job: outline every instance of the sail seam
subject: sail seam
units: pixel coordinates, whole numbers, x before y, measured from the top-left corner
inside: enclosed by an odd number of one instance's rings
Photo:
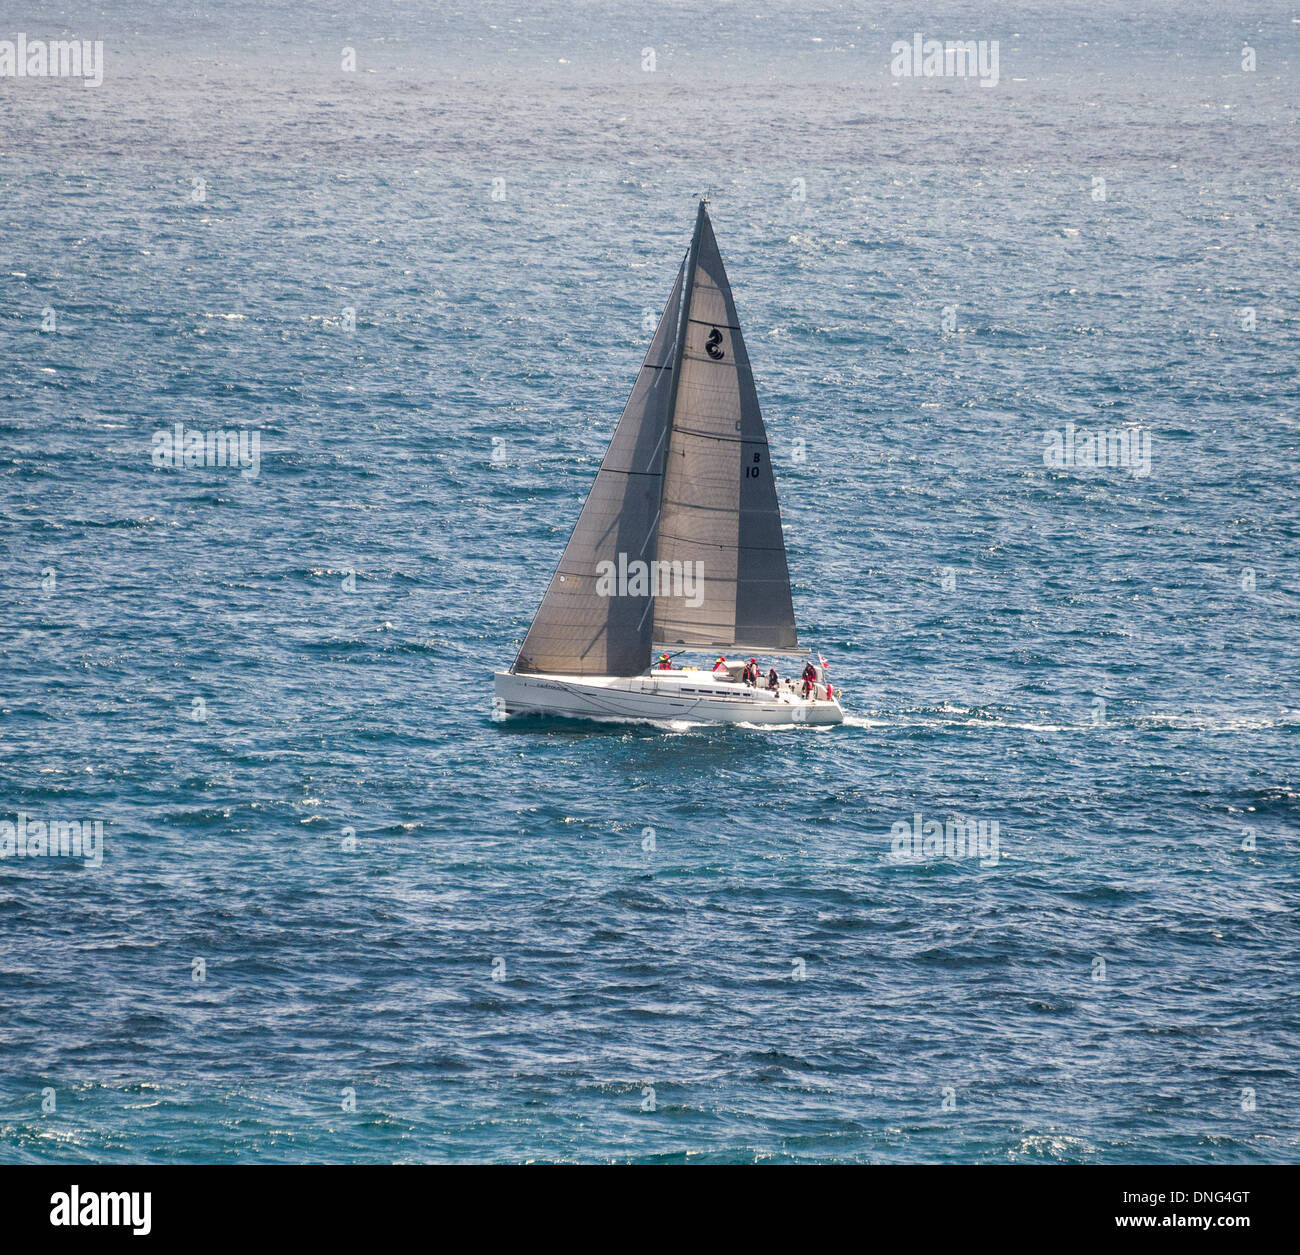
[[[712,541],[696,540],[684,536],[667,534],[668,538],[685,544],[691,544],[740,553],[779,552],[776,546],[735,545]],[[764,577],[750,576],[746,578],[755,582],[779,584],[783,582],[779,577]],[[721,583],[723,582],[738,583],[741,577],[724,577],[712,576],[712,581]]]
[[[722,435],[716,433],[701,431],[697,429],[678,428],[674,429],[682,434],[702,439],[710,439],[723,442],[749,444],[768,448],[769,444],[768,440],[760,440],[751,438]]]

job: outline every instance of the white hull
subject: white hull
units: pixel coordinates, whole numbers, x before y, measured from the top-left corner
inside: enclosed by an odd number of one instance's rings
[[[788,689],[774,692],[715,677],[707,671],[677,670],[632,677],[573,676],[495,672],[496,710],[507,715],[537,714],[611,720],[644,720],[728,723],[829,725],[843,722],[843,712],[837,699],[806,700]]]

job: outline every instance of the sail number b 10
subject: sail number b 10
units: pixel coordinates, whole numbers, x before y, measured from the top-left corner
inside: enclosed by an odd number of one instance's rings
[[[745,478],[760,478],[762,455],[759,451],[753,454],[753,463],[745,468]]]

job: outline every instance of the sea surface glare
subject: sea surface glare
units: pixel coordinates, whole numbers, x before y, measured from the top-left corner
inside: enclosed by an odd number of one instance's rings
[[[923,38],[999,41],[998,80],[894,76],[891,46],[917,34],[917,9],[900,4],[426,5],[0,3],[0,38],[104,40],[103,81],[0,77],[0,838],[0,1124],[0,1161],[663,1161],[1294,1162],[1300,1152],[1300,755],[1299,23],[1291,6],[974,5],[925,6]],[[826,655],[849,717],[840,729],[659,726],[493,719],[491,673],[511,662],[597,469],[688,240],[704,191],[735,292],[771,440],[802,641]],[[257,434],[256,466],[156,467],[155,436],[176,428]],[[103,825],[99,858],[17,856],[21,825]],[[962,820],[982,825],[997,849],[964,857],[932,836]],[[1088,467],[1086,437],[1129,431],[1128,464]]]

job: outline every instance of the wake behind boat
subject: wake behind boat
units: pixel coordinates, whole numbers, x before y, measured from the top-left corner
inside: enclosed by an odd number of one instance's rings
[[[704,200],[700,201],[694,233],[642,368],[569,541],[511,669],[495,674],[496,708],[504,714],[548,714],[593,718],[796,724],[840,724],[844,715],[821,658],[816,665],[798,643],[784,540],[766,433],[733,300]],[[668,653],[720,655],[712,668],[674,667]],[[805,659],[797,680],[777,674],[774,662]]]

